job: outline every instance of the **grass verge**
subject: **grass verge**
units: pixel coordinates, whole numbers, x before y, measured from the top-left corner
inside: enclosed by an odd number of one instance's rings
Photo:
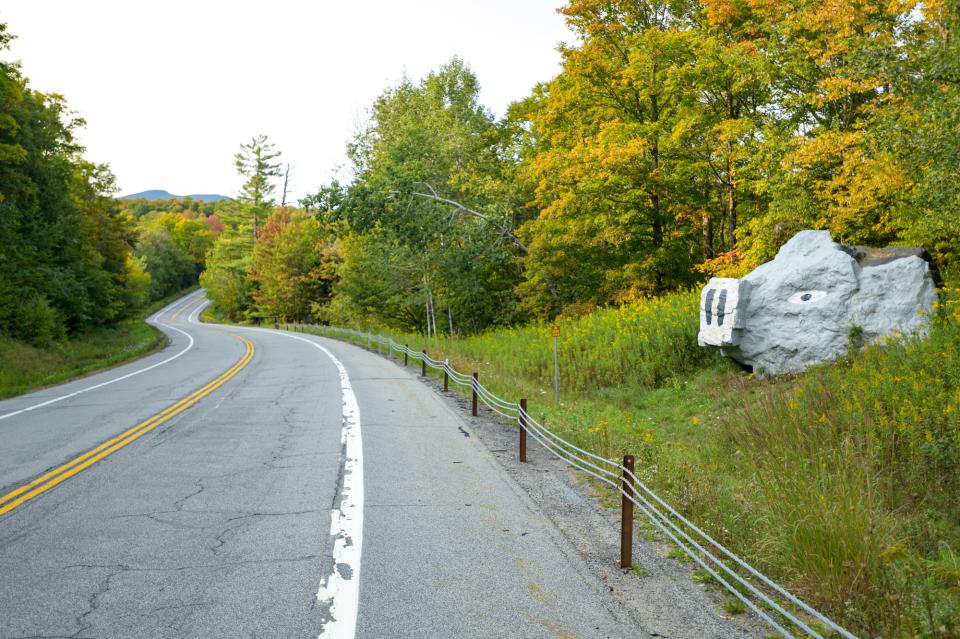
[[[98,329],[76,336],[47,348],[38,348],[0,335],[0,400],[43,387],[61,383],[139,358],[161,349],[167,343],[164,334],[145,322],[145,318],[169,303],[197,288],[193,287],[153,303],[136,317],[122,321],[115,325]]]
[[[686,292],[617,309],[606,309],[560,325],[561,401],[553,402],[551,327],[541,324],[500,330],[464,339],[393,335],[396,340],[439,359],[448,358],[461,373],[479,372],[482,383],[505,399],[529,398],[531,413],[563,436],[607,458],[636,455],[638,475],[705,530],[862,637],[960,637],[960,290],[946,291],[927,339],[905,338],[873,346],[840,361],[819,366],[802,375],[761,381],[696,344],[697,294]]]

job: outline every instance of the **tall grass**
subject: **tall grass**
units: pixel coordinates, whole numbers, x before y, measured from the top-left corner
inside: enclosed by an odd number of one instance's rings
[[[605,457],[636,454],[640,476],[686,514],[745,557],[865,637],[960,637],[960,309],[957,291],[948,291],[926,338],[902,337],[793,377],[760,381],[696,343],[698,295],[692,290],[562,322],[560,344],[561,398],[553,403],[550,325],[536,324],[461,339],[395,335],[395,339],[436,358],[447,358],[461,372],[479,371],[482,383],[506,399],[530,398],[531,412],[565,437]]]
[[[59,383],[148,354],[162,346],[165,341],[163,334],[140,320],[126,320],[111,328],[96,329],[82,335],[42,348],[29,345],[0,335],[0,398],[6,398],[45,386]]]
[[[699,295],[698,291],[688,291],[620,307],[601,310],[579,318],[559,322],[561,333],[559,340],[560,386],[564,393],[592,392],[599,388],[657,388],[668,380],[699,369],[717,358],[714,354],[698,347],[696,342]],[[541,322],[521,327],[497,330],[461,339],[442,338],[426,339],[421,336],[395,336],[415,347],[447,353],[462,367],[480,365],[506,380],[521,380],[545,389],[552,387],[554,370],[551,324]]]
[[[166,342],[166,337],[143,319],[178,298],[198,288],[194,286],[153,303],[138,313],[138,317],[122,321],[112,326],[94,329],[44,347],[37,347],[0,335],[0,400],[42,387],[60,383],[141,357],[160,349]]]
[[[907,336],[884,345],[869,346],[859,355],[830,366],[822,366],[787,384],[764,384],[756,398],[723,423],[730,439],[749,452],[757,483],[759,509],[751,524],[763,542],[765,561],[778,566],[806,591],[815,593],[873,636],[960,636],[960,572],[956,558],[960,547],[960,309],[954,292],[947,292],[926,339]]]

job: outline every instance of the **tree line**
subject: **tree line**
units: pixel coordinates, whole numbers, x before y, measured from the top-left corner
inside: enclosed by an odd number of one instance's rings
[[[188,201],[175,204],[115,200],[115,180],[107,165],[88,162],[74,136],[84,122],[70,112],[63,97],[33,90],[17,63],[0,61],[0,247],[0,333],[41,347],[136,314],[149,303],[196,283],[219,230],[214,212],[200,209],[207,204]],[[0,23],[0,51],[7,50],[12,37],[4,23]]]
[[[454,58],[419,80],[404,78],[385,89],[346,148],[352,174],[345,184],[333,181],[290,206],[279,152],[261,135],[242,145],[234,160],[245,186],[236,201],[219,204],[116,202],[109,169],[86,161],[73,136],[79,125],[60,97],[33,91],[15,64],[3,63],[0,91],[0,241],[0,331],[26,339],[47,340],[118,320],[146,302],[201,278],[221,315],[235,320],[270,319],[381,325],[431,334],[478,332],[492,326],[580,313],[695,284],[710,275],[740,275],[769,258],[800,228],[824,228],[844,243],[920,245],[929,250],[945,272],[956,272],[960,258],[960,58],[957,2],[765,0],[572,0],[561,9],[575,37],[560,48],[562,70],[496,116],[480,102],[480,81],[464,61]]]
[[[253,314],[281,319],[376,323],[420,332],[476,332],[493,325],[581,312],[695,284],[711,274],[738,275],[771,258],[780,245],[802,228],[822,228],[844,243],[920,245],[928,249],[947,272],[956,269],[960,255],[960,58],[957,3],[872,0],[853,2],[737,0],[573,0],[560,10],[577,38],[561,48],[562,72],[513,104],[499,119],[479,102],[479,80],[464,62],[455,58],[417,82],[406,77],[386,90],[372,105],[367,123],[347,146],[354,175],[347,185],[331,182],[293,208],[282,207],[266,222],[261,243],[222,236],[213,250],[205,282],[223,312],[237,319]]]

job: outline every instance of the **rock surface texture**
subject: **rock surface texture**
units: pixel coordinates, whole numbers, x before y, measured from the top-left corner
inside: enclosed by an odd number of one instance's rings
[[[920,249],[900,248],[875,249],[842,245],[833,241],[828,231],[801,231],[782,247],[773,261],[764,264],[741,279],[712,278],[701,294],[699,344],[720,348],[723,354],[751,367],[761,376],[798,372],[816,364],[845,354],[849,348],[852,331],[859,332],[864,344],[897,332],[908,334],[925,332],[937,295],[935,282],[938,277]]]

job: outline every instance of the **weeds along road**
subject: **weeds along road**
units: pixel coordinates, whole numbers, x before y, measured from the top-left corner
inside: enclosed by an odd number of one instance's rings
[[[200,292],[171,305],[154,318],[172,342],[161,354],[67,384],[0,403],[0,637],[643,637],[551,526],[463,425],[462,420],[412,374],[375,355],[331,340],[271,331],[199,324],[195,319],[205,302]]]

